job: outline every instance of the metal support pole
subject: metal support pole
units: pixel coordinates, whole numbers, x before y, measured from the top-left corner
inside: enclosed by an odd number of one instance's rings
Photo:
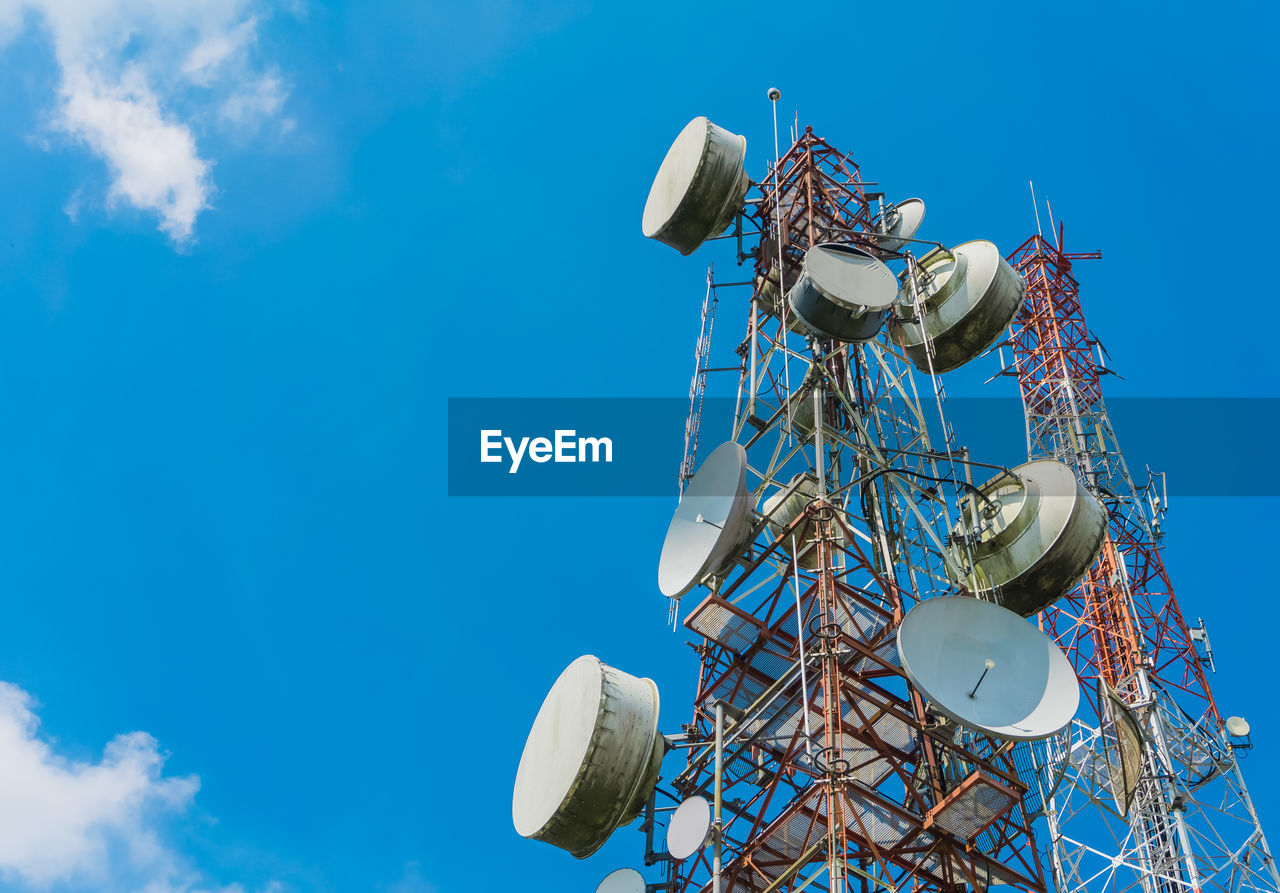
[[[647,866],[658,860],[654,858],[653,842],[655,818],[656,787],[655,791],[651,793],[646,804],[644,821],[642,828],[645,834],[645,854],[644,861]]]
[[[820,378],[815,385],[813,393],[814,415],[815,470],[817,479],[816,494],[816,499],[820,501],[826,499],[826,480],[823,436],[824,394],[823,382]]]
[[[722,702],[717,701],[715,708],[715,753],[714,786],[713,839],[713,880],[712,893],[721,893],[722,843],[722,807],[724,710]]]
[[[757,384],[757,356],[758,350],[757,341],[758,319],[758,308],[754,293],[750,305],[749,340],[749,364],[747,417],[752,419],[755,415],[755,407]]]

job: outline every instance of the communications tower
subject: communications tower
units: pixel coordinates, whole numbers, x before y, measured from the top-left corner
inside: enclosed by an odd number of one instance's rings
[[[1207,682],[1207,634],[1186,624],[1162,560],[1160,543],[1164,504],[1162,480],[1151,477],[1140,486],[1135,483],[1118,444],[1102,395],[1102,349],[1084,319],[1072,262],[1101,255],[1064,253],[1061,228],[1054,244],[1037,232],[1008,256],[1027,283],[1025,301],[1010,331],[1010,345],[1026,418],[1028,457],[1049,456],[1067,464],[1108,509],[1108,533],[1101,556],[1078,587],[1044,612],[1044,625],[1069,654],[1092,708],[1075,721],[1065,751],[1050,754],[1065,776],[1046,804],[1053,869],[1062,893],[1089,890],[1276,890],[1280,879],[1245,784],[1230,731],[1248,731],[1239,718],[1222,718]]]
[[[985,890],[999,885],[1023,891],[1277,889],[1275,871],[1235,761],[1230,731],[1211,701],[1192,632],[1179,615],[1156,549],[1160,511],[1151,488],[1135,488],[1114,442],[1070,271],[1070,256],[1036,235],[1007,258],[982,239],[949,246],[920,237],[924,202],[888,196],[843,152],[807,128],[775,154],[757,181],[748,175],[745,138],[698,117],[682,130],[662,162],[643,214],[643,234],[689,255],[708,242],[750,272],[725,284],[708,275],[677,506],[658,563],[658,589],[696,640],[697,695],[686,716],[661,721],[656,685],[588,653],[556,679],[534,722],[516,776],[512,815],[517,832],[585,858],[636,817],[644,837],[643,858],[606,876],[597,893],[852,893]],[[1027,411],[1028,461],[1011,469],[970,454],[947,423],[945,377],[1008,336]],[[729,312],[735,294],[744,324],[733,419],[703,418],[703,400],[713,315]]]

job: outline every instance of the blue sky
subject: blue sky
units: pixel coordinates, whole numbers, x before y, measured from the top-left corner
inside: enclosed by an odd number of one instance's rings
[[[733,269],[724,245],[685,258],[639,235],[640,212],[656,165],[680,126],[699,113],[749,137],[748,168],[759,175],[773,149],[766,87],[782,88],[781,108],[846,150],[893,195],[927,199],[926,234],[947,243],[987,237],[1009,251],[1033,230],[1028,177],[1066,223],[1068,248],[1105,252],[1079,271],[1087,314],[1126,379],[1106,381],[1109,396],[1276,396],[1268,334],[1280,328],[1273,276],[1276,12],[1258,3],[1207,13],[1189,4],[970,7],[833,4],[789,12],[754,4],[255,3],[244,0],[0,0],[0,468],[0,577],[8,603],[0,640],[0,763],[0,826],[0,889],[138,891],[453,891],[494,882],[495,868],[536,889],[591,889],[610,868],[639,862],[639,835],[626,829],[588,863],[516,837],[509,820],[510,786],[526,730],[548,685],[572,658],[587,651],[660,682],[667,729],[687,720],[696,666],[682,635],[665,632],[654,562],[675,499],[447,499],[444,444],[448,396],[682,396],[687,390],[706,263]],[[1258,747],[1245,769],[1265,825],[1280,818],[1280,788],[1264,772],[1280,726],[1261,706],[1272,669],[1274,499],[1178,499],[1175,479],[1166,558],[1186,613],[1208,621],[1220,667],[1212,682],[1225,711],[1248,714]],[[1222,435],[1256,442],[1257,466],[1223,474],[1269,475],[1276,420],[1262,417]],[[985,362],[948,380],[951,395],[1001,395]],[[724,304],[715,351],[722,359],[741,336],[742,309]]]

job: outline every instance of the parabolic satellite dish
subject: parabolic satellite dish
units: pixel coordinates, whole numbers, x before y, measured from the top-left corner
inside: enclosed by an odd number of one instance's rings
[[[683,861],[698,852],[706,841],[712,822],[711,808],[706,798],[694,796],[682,802],[673,813],[667,831],[667,849],[672,858],[678,861]]]
[[[607,665],[588,654],[575,660],[561,673],[542,704],[527,739],[515,779],[512,814],[516,831],[524,837],[545,841],[583,859],[597,850],[616,828],[638,815],[656,784],[666,743],[657,730],[659,698],[656,686],[651,679],[635,677]]]
[[[1103,547],[1108,515],[1101,503],[1078,481],[1070,466],[1053,459],[1037,459],[1014,468],[1012,476],[1004,471],[979,486],[980,497],[966,498],[963,516],[954,533],[981,530],[978,541],[965,547],[959,538],[951,548],[958,564],[964,565],[971,554],[976,568],[970,578],[954,580],[977,593],[995,588],[1001,605],[1027,617],[1049,606],[1078,583]]]
[[[879,332],[897,295],[897,280],[887,266],[868,252],[854,246],[841,243],[823,243],[812,247],[805,254],[800,277],[786,296],[792,309],[808,328],[822,335],[839,341],[858,342],[869,340]]]
[[[712,123],[705,117],[697,117],[685,126],[670,148],[661,164],[647,199],[642,218],[643,235],[674,247],[684,255],[692,253],[707,239],[724,231],[741,207],[750,183],[744,167],[746,139]]]
[[[612,872],[603,879],[596,889],[596,893],[645,893],[646,885],[643,877],[638,870],[630,868],[622,868]]]
[[[898,630],[898,647],[904,671],[914,686],[938,711],[969,729],[1006,739],[1033,740],[1050,736],[1065,726],[1074,716],[1079,700],[1078,682],[1070,662],[1049,638],[1018,615],[989,602],[966,596],[928,598],[908,611]]]
[[[1225,721],[1225,727],[1229,735],[1239,738],[1247,738],[1250,734],[1251,729],[1250,725],[1244,717],[1236,716],[1228,716]]]
[[[731,562],[750,534],[750,505],[746,483],[747,459],[745,449],[734,441],[719,446],[705,461],[691,480],[670,523],[659,560],[658,579],[660,592],[669,597],[679,597],[697,585],[707,574],[716,572]]]
[[[924,320],[900,318],[897,323],[897,337],[908,357],[917,368],[928,373],[930,366],[925,341],[926,332],[934,345],[933,372],[940,373],[955,369],[982,353],[1011,323],[1023,298],[1025,283],[990,241],[977,240],[961,244],[949,252],[937,248],[919,260],[922,272],[920,297]],[[898,309],[907,317],[914,317],[915,312],[909,286],[905,284],[898,297]]]
[[[885,234],[875,236],[879,245],[887,251],[896,251],[919,230],[925,215],[925,204],[920,198],[911,198],[886,209],[884,224],[886,228]]]
[[[1109,718],[1114,739],[1114,748],[1109,740],[1105,742],[1108,767],[1108,781],[1121,816],[1126,816],[1131,806],[1142,774],[1143,736],[1141,726],[1129,708],[1115,690],[1103,680],[1098,679],[1098,697],[1105,717]]]

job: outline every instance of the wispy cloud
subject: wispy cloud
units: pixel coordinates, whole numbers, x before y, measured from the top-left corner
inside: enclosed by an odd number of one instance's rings
[[[152,735],[137,731],[115,736],[97,762],[74,762],[59,756],[39,734],[39,724],[30,694],[16,686],[0,681],[0,875],[7,889],[72,885],[77,889],[136,891],[148,893],[246,893],[239,885],[224,887],[209,884],[164,842],[163,823],[190,808],[199,786],[197,776],[164,776],[164,757]],[[284,892],[275,883],[268,890]]]
[[[256,41],[258,19],[253,15],[231,29],[211,34],[199,42],[188,54],[182,65],[182,73],[196,85],[207,86],[213,81],[221,70],[244,54],[248,47]]]
[[[288,95],[288,91],[277,72],[273,71],[250,83],[227,98],[221,105],[220,114],[224,119],[236,125],[253,129],[262,121],[273,118],[279,113]]]
[[[386,889],[386,893],[437,893],[438,889],[436,885],[428,880],[422,873],[419,863],[415,861],[410,861],[405,864],[402,875]]]
[[[228,128],[256,132],[265,121],[280,117],[289,91],[278,70],[257,60],[255,51],[261,17],[246,0],[0,0],[0,44],[19,31],[24,14],[38,23],[48,37],[62,75],[50,117],[50,127],[88,148],[105,162],[111,175],[108,205],[124,203],[158,216],[160,229],[180,246],[193,238],[196,219],[214,200],[213,163],[199,148],[194,120],[209,120]],[[293,122],[281,119],[282,130],[288,131]]]

